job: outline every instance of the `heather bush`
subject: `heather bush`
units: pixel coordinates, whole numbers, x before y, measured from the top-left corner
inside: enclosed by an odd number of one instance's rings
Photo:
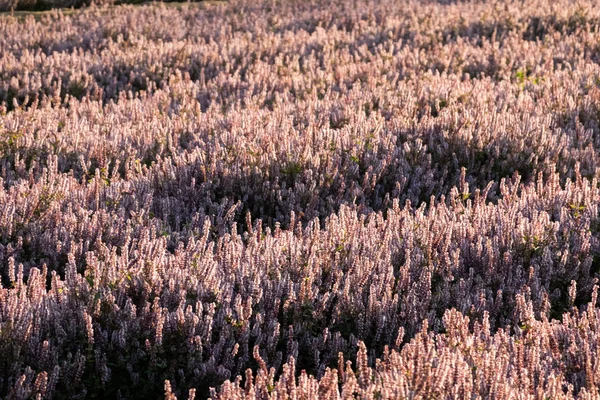
[[[24,17],[0,16],[0,362],[1,398],[197,398],[232,399],[295,398],[528,398],[597,398],[600,379],[597,290],[600,273],[600,138],[600,86],[599,45],[600,13],[592,2],[423,2],[269,1],[168,7],[164,5],[101,7]]]

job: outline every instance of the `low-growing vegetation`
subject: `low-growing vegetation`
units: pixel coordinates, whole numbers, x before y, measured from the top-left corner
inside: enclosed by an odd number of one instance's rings
[[[600,397],[600,310],[597,301],[600,272],[600,10],[593,1],[380,1],[262,0],[192,5],[99,6],[29,15],[0,16],[0,397],[10,399],[49,398],[378,399],[595,399]]]

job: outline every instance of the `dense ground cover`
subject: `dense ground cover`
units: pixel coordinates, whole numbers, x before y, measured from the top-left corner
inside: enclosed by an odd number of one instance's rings
[[[0,372],[1,398],[206,398],[225,399],[286,398],[449,398],[540,399],[599,398],[600,377],[600,311],[596,299],[600,264],[600,125],[600,11],[592,1],[471,2],[321,1],[250,1],[208,5],[93,7],[68,13],[56,11],[40,16],[0,16]]]
[[[16,15],[27,13],[40,13],[44,11],[48,11],[53,9],[64,8],[64,12],[69,13],[69,9],[72,10],[90,6],[116,6],[124,4],[147,4],[158,0],[0,0],[0,12],[5,12],[16,13]],[[211,4],[226,1],[224,0],[188,0],[187,3],[195,2],[205,4]],[[178,5],[184,3],[180,0],[160,0],[163,4],[169,4],[178,7]]]

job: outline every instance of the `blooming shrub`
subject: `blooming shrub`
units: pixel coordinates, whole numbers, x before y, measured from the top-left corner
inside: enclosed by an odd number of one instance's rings
[[[92,7],[68,14],[56,10],[39,17],[0,16],[0,395],[4,398],[199,398],[230,399],[397,398],[592,399],[600,397],[600,309],[596,303],[600,270],[600,57],[600,11],[592,1],[516,2],[271,1],[206,5]]]

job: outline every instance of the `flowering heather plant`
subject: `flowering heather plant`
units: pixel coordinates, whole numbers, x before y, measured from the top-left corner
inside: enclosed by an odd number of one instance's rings
[[[0,397],[9,399],[50,398],[377,399],[547,399],[600,399],[600,309],[597,302],[600,273],[600,10],[593,1],[469,2],[264,0],[208,4],[90,7],[67,14],[56,10],[37,17],[2,15],[0,24]]]

